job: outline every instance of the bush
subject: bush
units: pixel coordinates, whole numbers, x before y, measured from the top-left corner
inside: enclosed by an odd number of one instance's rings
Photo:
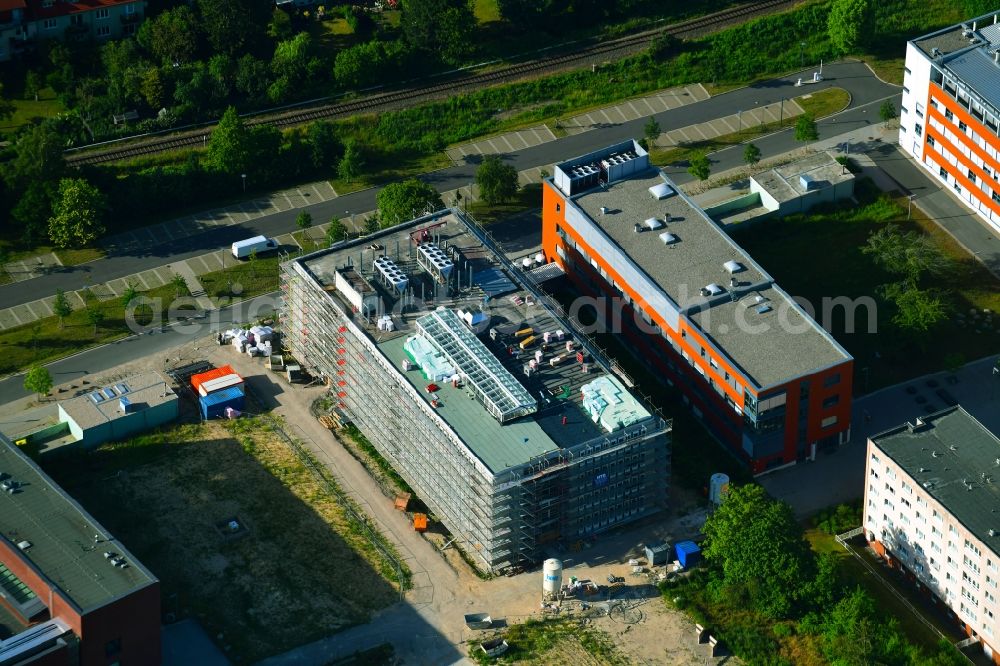
[[[822,510],[812,519],[812,524],[822,532],[833,535],[839,534],[859,526],[862,522],[862,500],[857,500],[850,503],[846,503]]]

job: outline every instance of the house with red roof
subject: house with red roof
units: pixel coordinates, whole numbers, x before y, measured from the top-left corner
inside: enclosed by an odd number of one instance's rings
[[[99,42],[134,35],[145,14],[146,0],[0,0],[0,62],[8,61],[22,53],[36,41],[47,39],[91,39]]]

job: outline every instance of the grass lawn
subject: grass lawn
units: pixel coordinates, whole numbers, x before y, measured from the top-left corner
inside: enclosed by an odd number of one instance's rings
[[[39,93],[39,100],[29,99],[10,99],[16,108],[13,117],[0,121],[0,135],[8,135],[13,133],[21,127],[29,123],[35,118],[44,118],[53,117],[64,110],[62,103],[58,100],[54,92],[48,88],[44,88]]]
[[[54,252],[65,267],[76,265],[104,257],[104,252],[101,248],[58,249],[47,245],[27,246],[18,239],[0,239],[0,251],[3,255],[3,263],[27,259],[43,254]]]
[[[44,460],[46,470],[76,499],[112,531],[161,581],[164,609],[181,618],[196,617],[236,663],[251,663],[369,620],[373,612],[398,600],[398,584],[390,579],[392,573],[335,494],[312,474],[295,452],[264,420],[245,418],[237,421],[175,426],[119,444],[107,444],[90,453],[75,453]],[[246,529],[233,535],[225,527],[233,519]]]
[[[302,249],[302,251],[307,253],[326,248],[327,244],[323,232],[314,228],[306,230],[294,232],[292,234],[298,244]]]
[[[76,298],[69,301],[76,309],[65,318],[61,327],[56,316],[46,317],[25,325],[0,330],[0,375],[16,372],[36,363],[45,363],[70,355],[90,346],[119,339],[132,334],[125,321],[125,307],[120,298],[116,297],[103,301],[92,301],[93,307],[101,313],[102,319],[96,327],[89,321],[86,310],[78,305]],[[175,289],[169,285],[164,285],[140,294],[151,299],[161,298],[160,312],[165,312],[175,295]],[[141,316],[140,323],[149,323],[148,311],[136,314]]]
[[[500,21],[500,17],[497,0],[474,0],[474,12],[477,20],[481,24]]]
[[[844,110],[850,104],[851,96],[845,89],[833,87],[825,89],[816,93],[804,95],[796,98],[795,101],[802,107],[806,114],[812,114],[814,119],[819,119]]]
[[[856,360],[855,392],[860,394],[947,367],[946,357],[958,350],[967,361],[993,354],[1000,345],[1000,335],[996,331],[979,333],[970,327],[961,327],[950,318],[923,336],[905,335],[891,321],[894,307],[878,298],[878,286],[898,280],[877,267],[861,250],[870,233],[891,221],[906,231],[915,230],[928,234],[945,254],[954,260],[954,273],[940,284],[946,291],[946,305],[957,314],[973,308],[1000,311],[1000,282],[927,219],[906,220],[906,202],[877,201],[868,180],[859,182],[855,191],[863,205],[812,211],[809,215],[766,221],[735,230],[732,235],[791,295],[804,297],[815,307],[821,321],[823,299],[844,296],[853,299],[865,297],[874,299],[877,305],[876,330],[869,332],[867,309],[858,308],[855,332],[846,332],[844,310],[837,308],[824,324]],[[869,368],[868,382],[863,383],[864,368]]]
[[[276,291],[279,287],[279,265],[282,260],[280,256],[267,256],[252,260],[245,260],[236,265],[199,276],[200,281],[208,296],[216,299],[229,298],[234,300],[248,298]]]
[[[861,56],[883,80],[899,85],[903,84],[905,45],[908,40],[972,18],[963,7],[965,3],[952,0],[884,0],[874,4],[879,36],[870,43]]]

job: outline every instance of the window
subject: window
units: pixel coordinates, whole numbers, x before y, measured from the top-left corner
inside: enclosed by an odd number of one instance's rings
[[[992,191],[991,194],[992,200],[996,202],[1000,203],[1000,194],[996,191]]]
[[[927,144],[933,148],[936,144],[935,140],[933,136],[928,135],[927,138]]]
[[[104,25],[98,27],[97,31],[97,35],[102,37],[110,35],[110,26]]]
[[[946,109],[945,112],[945,118],[950,121],[954,119],[954,115],[950,109]]]
[[[900,114],[903,115],[908,113],[908,109],[904,106],[901,105],[900,110]]]
[[[125,6],[125,14],[127,15],[131,15],[135,13],[135,5],[133,4],[129,4]]]
[[[974,543],[967,539],[966,538],[964,545],[966,549],[970,550],[978,556],[981,556],[981,551]]]
[[[943,167],[939,167],[939,176],[947,180],[947,176],[948,176],[946,169]]]
[[[968,169],[967,175],[970,180],[975,184],[977,180],[976,176],[972,169]]]
[[[821,422],[821,427],[826,428],[830,427],[836,424],[838,420],[838,416],[829,416],[831,417],[824,418]]]
[[[557,203],[556,204],[556,210],[557,212],[561,211],[561,204]]]
[[[109,8],[99,8],[96,12],[96,18],[100,20],[109,19]]]
[[[958,124],[959,130],[964,132],[967,130],[967,126],[963,121],[959,121]]]
[[[52,30],[57,27],[57,23],[56,19],[45,19],[43,23],[43,29],[48,30]]]
[[[918,137],[923,135],[922,134],[922,125],[918,123],[914,123],[914,132]]]
[[[841,380],[841,373],[835,373],[825,378],[823,382],[824,387],[830,387],[839,384]]]
[[[822,404],[822,408],[829,408],[834,406],[839,403],[839,395],[835,395],[825,399]]]
[[[934,109],[938,109],[940,107],[939,106],[936,100],[932,99],[930,101],[931,108],[932,106]]]

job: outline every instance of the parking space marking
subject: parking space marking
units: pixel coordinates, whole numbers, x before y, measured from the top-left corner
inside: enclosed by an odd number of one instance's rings
[[[9,309],[11,316],[16,320],[18,325],[21,325],[29,321],[34,320],[34,317],[28,318],[30,316],[24,311],[31,312],[23,305],[18,305],[20,306],[15,306]],[[21,310],[21,314],[25,315],[23,319],[18,313],[18,310]]]

